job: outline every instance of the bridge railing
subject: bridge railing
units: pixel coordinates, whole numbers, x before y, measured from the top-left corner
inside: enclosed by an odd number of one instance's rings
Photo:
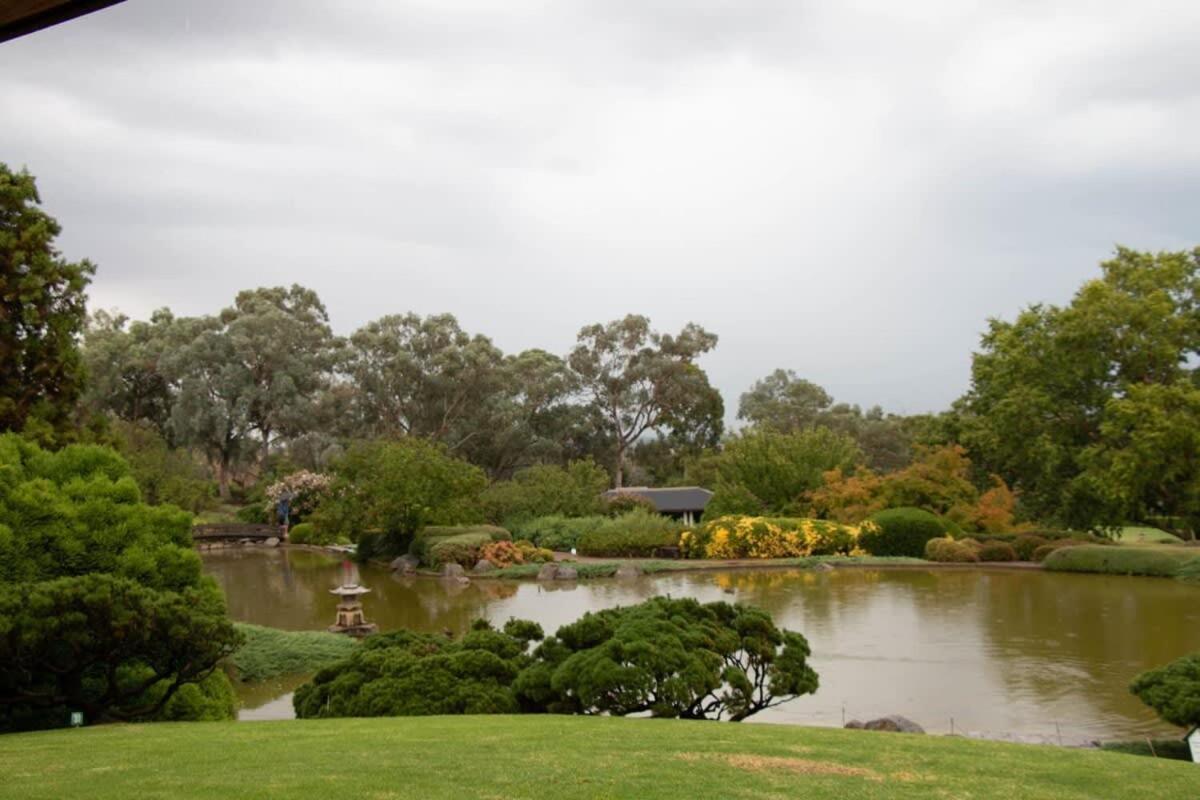
[[[207,524],[194,526],[192,530],[193,540],[228,539],[267,539],[272,537],[281,538],[283,534],[283,527],[279,525],[238,523],[239,524]]]

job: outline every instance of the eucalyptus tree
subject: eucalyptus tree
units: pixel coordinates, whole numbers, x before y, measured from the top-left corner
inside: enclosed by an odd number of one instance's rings
[[[749,390],[739,397],[738,418],[756,426],[767,427],[786,433],[812,426],[817,422],[823,412],[832,405],[833,399],[821,386],[800,377],[792,370],[776,369],[769,375],[756,381]]]
[[[614,485],[622,487],[627,452],[646,432],[694,428],[698,420],[720,419],[712,412],[721,402],[719,393],[709,384],[707,376],[696,362],[697,357],[715,348],[717,336],[692,323],[687,324],[676,337],[651,330],[649,319],[639,315],[628,315],[624,319],[584,327],[579,333],[576,346],[569,355],[568,362],[595,417],[612,441],[614,452]]]
[[[172,341],[176,320],[168,308],[154,311],[149,321],[131,321],[123,314],[99,311],[90,316],[84,335],[82,352],[87,375],[84,403],[94,412],[109,413],[129,422],[147,422],[166,437],[169,433],[169,422],[176,389],[163,367],[164,357],[168,350],[181,343]]]
[[[347,372],[354,386],[355,419],[362,437],[420,436],[443,442],[453,451],[488,433],[478,426],[464,425],[504,384],[501,353],[486,336],[466,334],[452,314],[422,316],[410,313],[402,315],[390,315],[369,323],[350,336]]]
[[[0,430],[22,429],[33,416],[52,426],[61,427],[73,411],[82,386],[83,372],[76,340],[85,323],[85,290],[95,269],[89,261],[68,262],[54,246],[61,229],[56,220],[43,211],[35,180],[27,171],[15,172],[0,162]]]
[[[326,310],[314,292],[295,284],[290,288],[262,288],[239,293],[233,306],[212,317],[179,320],[176,329],[181,343],[166,359],[166,371],[178,385],[178,396],[171,413],[171,428],[179,441],[203,449],[215,468],[222,496],[227,498],[232,471],[257,452],[264,464],[275,438],[303,435],[313,429],[319,403],[330,385],[343,343],[332,335]]]

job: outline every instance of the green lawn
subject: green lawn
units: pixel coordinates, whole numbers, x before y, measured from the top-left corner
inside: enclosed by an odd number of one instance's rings
[[[481,716],[238,723],[183,723],[102,727],[0,736],[0,797],[33,800],[134,798],[138,800],[247,797],[276,798],[597,798],[929,798],[1094,800],[1098,798],[1200,798],[1200,767],[1183,762],[1102,752],[984,742],[952,738],[780,726],[614,718]]]
[[[1124,544],[1180,544],[1181,539],[1172,534],[1155,527],[1141,526],[1124,526],[1120,530],[1117,540]]]

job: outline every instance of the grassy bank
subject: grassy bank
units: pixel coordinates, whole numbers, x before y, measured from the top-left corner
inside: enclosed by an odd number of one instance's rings
[[[1085,545],[1060,549],[1050,554],[1043,563],[1044,568],[1051,571],[1081,572],[1107,574],[1164,577],[1176,577],[1183,566],[1189,562],[1200,559],[1200,549],[1169,545],[1149,546],[1106,546]]]
[[[310,674],[349,655],[358,641],[343,635],[318,631],[288,631],[248,624],[239,623],[235,626],[246,638],[246,642],[230,659],[237,679],[244,682],[255,683],[289,675]]]
[[[379,798],[512,798],[677,797],[934,798],[1092,800],[1096,798],[1195,798],[1200,787],[1200,769],[1189,763],[1109,753],[938,737],[765,725],[570,717],[433,717],[251,723],[190,723],[106,727],[0,736],[0,796],[31,800],[273,797],[323,799],[340,796]]]
[[[924,564],[931,563],[920,559],[900,557],[848,556],[813,556],[801,558],[722,560],[683,559],[672,560],[650,559],[625,559],[618,561],[581,561],[563,562],[576,569],[580,579],[604,578],[613,576],[621,564],[632,563],[637,565],[645,575],[669,572],[766,568],[814,568],[821,564],[867,566],[886,566]],[[523,564],[499,569],[478,577],[521,579],[537,577],[541,564]]]

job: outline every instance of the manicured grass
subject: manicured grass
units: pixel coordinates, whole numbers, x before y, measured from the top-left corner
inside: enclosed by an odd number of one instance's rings
[[[1155,527],[1143,526],[1125,526],[1120,529],[1117,540],[1124,544],[1179,544],[1182,540],[1174,535]]]
[[[103,727],[0,736],[0,796],[30,800],[123,800],[269,798],[610,798],[930,798],[1096,800],[1196,798],[1200,792],[1200,769],[1193,764],[1110,753],[939,737],[785,726],[637,719],[528,716],[393,718],[243,723],[181,723]]]
[[[1047,570],[1060,571],[1167,577],[1174,577],[1184,564],[1200,557],[1200,550],[1179,546],[1111,546],[1084,545],[1059,549],[1046,557],[1043,566]]]
[[[353,637],[321,631],[288,631],[237,622],[236,626],[246,637],[246,643],[229,659],[236,670],[236,678],[244,682],[260,682],[286,675],[310,674],[349,655],[358,642]]]
[[[814,557],[728,561],[714,561],[691,559],[665,560],[645,559],[627,559],[622,561],[561,562],[576,568],[581,579],[612,577],[621,563],[635,563],[646,574],[652,574],[676,571],[694,571],[708,569],[731,569],[741,567],[778,567],[813,568],[823,563],[852,565],[876,565],[880,566],[929,563],[921,559],[901,557],[846,556],[812,556]],[[511,566],[488,573],[485,577],[520,579],[537,577],[541,564],[525,564]]]

